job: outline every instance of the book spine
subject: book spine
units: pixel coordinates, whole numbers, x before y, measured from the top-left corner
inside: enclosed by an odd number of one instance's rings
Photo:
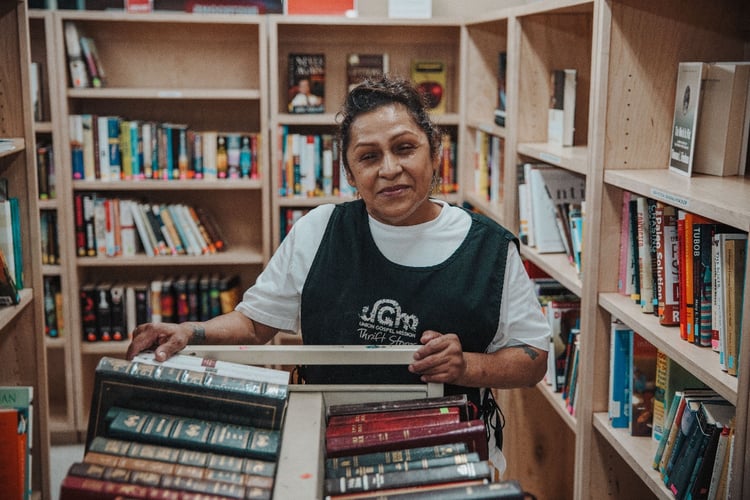
[[[378,474],[371,474],[346,478],[330,478],[325,480],[325,487],[326,493],[332,495],[363,491],[378,490],[443,482],[449,482],[476,479],[490,479],[491,475],[488,463],[484,461],[407,471],[400,471]]]
[[[361,476],[371,474],[379,474],[400,471],[408,471],[468,463],[479,462],[479,455],[475,453],[468,453],[420,460],[416,461],[400,462],[385,464],[379,464],[367,466],[349,467],[337,469],[334,474],[327,474],[326,477],[332,478]]]
[[[452,424],[442,425],[417,429],[410,429],[402,431],[386,432],[339,437],[326,440],[326,451],[330,457],[349,455],[355,452],[367,453],[392,449],[450,443],[460,440],[466,441],[472,451],[479,453],[481,460],[487,460],[487,444],[483,422],[479,419]]]
[[[347,474],[338,471],[347,469],[416,461],[427,460],[437,458],[469,453],[468,445],[462,441],[432,446],[418,447],[393,450],[372,453],[352,454],[354,455],[327,458],[325,462],[325,475],[335,477]]]
[[[415,416],[409,419],[370,421],[366,423],[359,423],[335,425],[328,425],[326,428],[326,439],[339,436],[353,435],[387,431],[396,429],[401,430],[408,428],[423,427],[459,422],[460,415],[457,413],[447,413],[430,416],[419,417]]]

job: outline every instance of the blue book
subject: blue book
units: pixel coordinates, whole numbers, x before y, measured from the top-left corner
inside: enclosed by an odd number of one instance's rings
[[[630,402],[631,397],[630,356],[632,339],[634,332],[620,321],[613,321],[611,327],[609,392],[610,396],[609,407],[609,420],[613,428],[629,428],[631,407]]]

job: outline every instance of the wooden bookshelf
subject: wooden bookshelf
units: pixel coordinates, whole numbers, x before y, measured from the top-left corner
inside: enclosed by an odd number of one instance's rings
[[[403,20],[376,17],[366,18],[350,18],[323,16],[295,16],[269,15],[269,48],[270,128],[271,132],[270,149],[272,170],[271,183],[271,211],[272,245],[275,249],[281,240],[280,229],[280,213],[284,207],[311,208],[324,203],[339,202],[348,198],[338,197],[279,196],[281,152],[279,148],[281,126],[288,126],[289,133],[312,134],[336,133],[336,114],[342,105],[347,91],[346,56],[351,53],[386,53],[389,57],[389,74],[409,77],[411,61],[417,59],[433,59],[445,61],[447,68],[446,98],[447,102],[446,113],[435,117],[437,122],[449,131],[455,132],[460,119],[460,79],[459,72],[460,22],[454,19]],[[325,111],[319,114],[291,114],[286,111],[288,77],[287,66],[288,54],[295,53],[324,53],[326,58]],[[408,40],[408,51],[404,47],[404,40]]]
[[[94,369],[101,355],[124,356],[127,342],[91,343],[83,342],[79,294],[81,285],[106,281],[115,283],[146,282],[163,277],[220,273],[225,276],[238,274],[243,285],[254,282],[270,255],[268,205],[269,168],[267,147],[267,42],[265,17],[248,15],[204,15],[169,12],[135,15],[114,11],[73,11],[59,10],[36,13],[32,25],[39,18],[53,27],[43,34],[46,47],[54,53],[57,100],[51,99],[56,147],[59,202],[61,233],[65,233],[63,266],[64,290],[70,302],[63,351],[55,344],[56,353],[69,350],[72,356],[68,369],[56,375],[56,382],[77,391],[71,399],[60,403],[61,411],[73,411],[74,419],[55,419],[58,440],[79,440],[87,427]],[[124,119],[185,124],[195,131],[239,132],[259,135],[259,179],[103,181],[95,180],[73,180],[68,117],[73,114],[114,115]],[[133,257],[77,257],[74,235],[74,195],[92,192],[106,198],[129,198],[155,203],[180,203],[205,209],[216,221],[227,245],[226,250],[212,255],[150,257],[140,253]],[[106,77],[106,85],[100,88],[73,88],[70,84],[64,40],[64,24],[74,22],[81,33],[94,39]]]
[[[533,487],[537,497],[594,498],[671,498],[648,466],[654,442],[609,429],[607,420],[610,319],[616,316],[733,403],[738,410],[732,495],[740,499],[749,495],[750,460],[747,456],[750,398],[750,371],[734,378],[722,373],[709,352],[678,343],[673,330],[660,325],[616,293],[621,199],[624,190],[658,199],[746,231],[750,230],[750,184],[746,178],[697,176],[688,179],[667,172],[667,162],[677,62],[691,60],[747,60],[750,50],[747,7],[739,0],[722,0],[718,3],[633,0],[540,0],[463,17],[405,20],[376,17],[189,15],[165,12],[139,16],[110,12],[58,11],[31,15],[32,37],[44,37],[56,63],[56,88],[49,87],[50,120],[37,125],[36,134],[52,134],[58,151],[60,196],[57,204],[39,205],[64,214],[64,227],[72,229],[72,195],[77,192],[102,192],[109,196],[139,193],[156,201],[183,199],[218,210],[226,208],[220,222],[234,251],[213,259],[67,259],[59,270],[45,268],[43,272],[62,275],[69,298],[69,338],[47,343],[47,352],[61,359],[66,349],[70,351],[72,372],[66,372],[65,387],[84,388],[74,399],[75,432],[84,430],[94,363],[103,354],[124,352],[124,347],[81,345],[77,293],[80,284],[106,276],[184,272],[205,267],[218,271],[241,268],[243,283],[250,284],[280,241],[280,210],[341,201],[342,197],[279,197],[280,126],[296,133],[334,133],[337,113],[345,94],[345,55],[350,52],[388,52],[391,73],[407,75],[411,59],[433,57],[448,61],[448,111],[437,118],[458,140],[459,193],[449,201],[468,202],[512,231],[518,232],[517,165],[526,162],[550,164],[587,177],[583,267],[580,277],[561,254],[544,254],[524,245],[521,253],[581,297],[581,395],[573,417],[546,385],[496,393],[507,420],[505,452],[509,465],[506,475]],[[125,114],[142,119],[195,123],[204,128],[257,131],[264,135],[263,181],[233,184],[70,182],[67,117],[71,113]],[[326,53],[326,108],[323,114],[296,115],[285,112],[287,54],[300,51]],[[99,44],[110,80],[104,89],[69,89],[61,32],[63,20],[77,21]],[[547,141],[547,114],[550,91],[549,70],[573,66],[578,72],[574,147],[562,148]],[[474,189],[474,155],[477,130],[502,138],[504,159],[502,202],[492,203]],[[506,52],[507,126],[496,126],[498,53]],[[0,153],[1,165],[31,161],[23,151],[34,139],[34,133],[12,132],[22,153]],[[69,402],[49,405],[63,424]],[[750,357],[750,342],[745,334],[740,356]],[[66,255],[75,255],[73,241],[66,241]],[[743,330],[750,330],[750,315],[744,315]],[[300,340],[290,334],[281,340],[293,344]],[[744,310],[750,309],[750,294],[745,293]],[[31,300],[24,310],[36,310],[36,299]],[[31,53],[43,53],[34,41]]]
[[[747,231],[750,184],[746,178],[695,175],[690,179],[670,173],[667,168],[677,62],[691,60],[746,60],[748,52],[747,11],[740,2],[728,0],[710,8],[698,2],[661,2],[658,7],[641,0],[620,1],[562,1],[542,1],[490,12],[465,20],[462,41],[462,125],[459,133],[462,152],[462,198],[512,230],[518,230],[518,210],[516,165],[526,162],[550,164],[586,176],[586,196],[583,269],[579,277],[563,254],[544,254],[524,245],[521,254],[582,298],[580,388],[574,418],[560,405],[559,396],[541,382],[535,390],[496,391],[501,408],[512,408],[506,429],[515,439],[504,451],[508,459],[508,475],[539,487],[534,493],[543,497],[590,498],[673,497],[650,466],[656,442],[608,427],[609,319],[619,318],[737,407],[737,449],[744,450],[748,439],[748,399],[750,376],[743,372],[738,379],[720,370],[717,354],[682,342],[675,328],[661,327],[653,315],[644,315],[633,301],[616,293],[621,199],[624,190],[650,197]],[[566,67],[578,69],[578,82],[574,146],[565,148],[548,143],[546,133],[550,69]],[[503,203],[494,206],[472,188],[471,169],[477,129],[503,138],[505,163]],[[499,51],[507,51],[507,127],[493,124]],[[742,450],[733,455],[733,494],[738,497],[748,496],[750,463]],[[553,462],[571,464],[572,481],[549,473]],[[557,428],[559,432],[541,441],[538,426]],[[745,337],[740,356],[747,356],[750,344]],[[517,409],[535,408],[536,414],[525,411],[519,420]],[[750,327],[747,317],[743,319],[744,331]],[[563,444],[572,431],[570,447]]]
[[[34,165],[35,144],[30,91],[30,73],[31,53],[26,3],[21,1],[11,1],[0,4],[0,108],[0,138],[13,140],[13,148],[0,154],[0,176],[7,181],[10,196],[18,198],[22,254],[24,281],[20,304],[0,307],[0,385],[33,387],[33,435],[28,438],[33,442],[31,469],[33,495],[36,499],[50,497],[49,425],[47,406],[47,360],[44,343],[43,329],[44,325],[43,314],[42,273],[36,263],[41,261],[41,253],[38,244],[40,233],[37,202],[37,180]]]

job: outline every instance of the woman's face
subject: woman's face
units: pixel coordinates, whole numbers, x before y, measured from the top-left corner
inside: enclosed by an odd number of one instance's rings
[[[356,188],[367,207],[368,213],[377,220],[386,224],[401,226],[414,225],[434,219],[440,212],[439,206],[427,200],[431,192],[433,174],[436,170],[439,159],[431,160],[429,142],[425,133],[414,121],[404,106],[400,104],[390,104],[360,115],[353,121],[350,131],[351,140],[346,153],[350,168],[347,177],[350,184]]]

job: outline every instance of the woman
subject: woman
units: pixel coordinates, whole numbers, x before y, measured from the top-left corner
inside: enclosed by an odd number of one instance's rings
[[[438,181],[440,133],[431,121],[422,96],[409,81],[386,78],[364,83],[350,91],[340,115],[340,141],[347,181],[356,188],[359,200],[319,206],[296,223],[253,286],[249,288],[234,311],[202,323],[138,325],[128,352],[128,359],[144,349],[155,349],[157,359],[165,359],[189,344],[265,344],[280,330],[301,331],[304,344],[421,344],[407,370],[398,366],[354,370],[349,367],[307,367],[306,381],[316,383],[412,383],[418,381],[446,384],[446,393],[464,392],[479,403],[480,388],[511,388],[535,385],[545,374],[549,328],[519,257],[517,238],[491,220],[430,197]]]

